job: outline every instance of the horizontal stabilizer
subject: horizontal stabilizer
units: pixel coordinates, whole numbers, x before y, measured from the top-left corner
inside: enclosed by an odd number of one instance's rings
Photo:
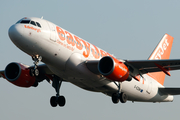
[[[180,95],[180,88],[159,88],[159,91],[164,95]]]

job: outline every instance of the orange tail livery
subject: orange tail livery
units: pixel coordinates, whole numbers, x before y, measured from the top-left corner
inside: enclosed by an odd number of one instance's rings
[[[173,39],[175,39],[171,36],[167,34],[166,33],[155,49],[149,58],[149,60],[156,60],[160,59],[158,60],[163,59],[169,59],[170,55],[173,42]],[[164,72],[156,72],[154,73],[149,73],[149,75],[159,82],[159,83],[163,85],[164,84],[165,74]],[[163,70],[163,67],[157,65],[159,68],[160,69],[162,68]]]

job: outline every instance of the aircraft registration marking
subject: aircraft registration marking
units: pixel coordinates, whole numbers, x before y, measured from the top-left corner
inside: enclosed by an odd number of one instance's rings
[[[135,85],[134,88],[138,91],[142,93],[143,91],[143,89],[142,89],[138,86]]]

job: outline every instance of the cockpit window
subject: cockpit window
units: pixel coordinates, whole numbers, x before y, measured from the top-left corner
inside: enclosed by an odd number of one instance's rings
[[[36,23],[33,21],[32,21],[29,23],[33,25],[36,26]]]
[[[41,25],[37,22],[36,21],[37,26],[41,28]]]
[[[19,23],[28,24],[30,23],[30,20],[23,20]]]
[[[19,20],[16,24],[20,23],[21,24],[32,24],[33,25],[41,28],[41,24],[38,22],[32,21],[29,19],[23,19]]]

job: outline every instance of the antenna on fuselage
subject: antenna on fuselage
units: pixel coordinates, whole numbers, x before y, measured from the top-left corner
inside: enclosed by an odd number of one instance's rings
[[[40,18],[43,19],[43,16]]]

